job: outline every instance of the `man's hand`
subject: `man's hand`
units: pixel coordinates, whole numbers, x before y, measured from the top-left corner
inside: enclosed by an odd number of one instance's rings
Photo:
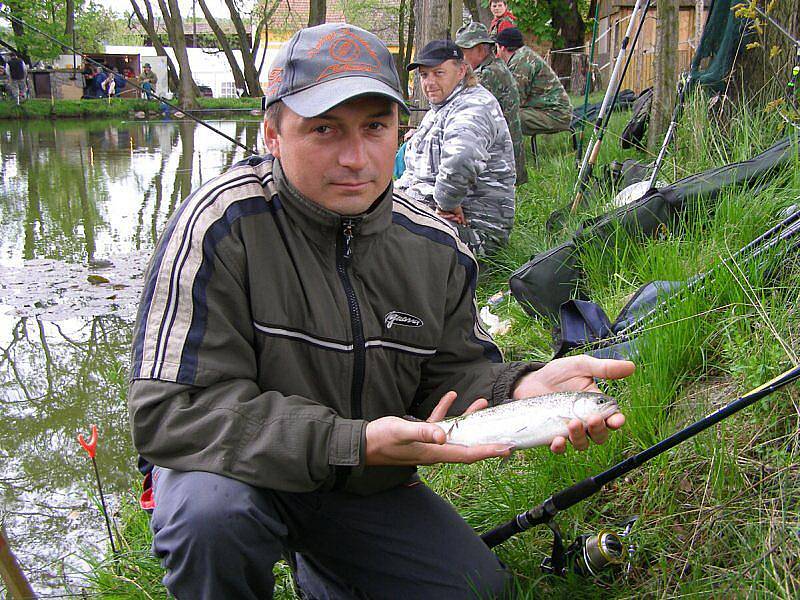
[[[514,400],[556,392],[571,391],[587,391],[596,392],[600,391],[595,382],[595,378],[620,379],[631,375],[635,369],[634,363],[627,361],[599,359],[586,355],[582,355],[553,360],[540,369],[521,377],[514,390],[513,395]],[[609,431],[620,428],[626,422],[623,413],[616,413],[604,421],[599,415],[588,418],[586,430],[579,419],[572,420],[568,425],[570,442],[579,451],[587,449],[590,439],[596,443],[601,444],[607,440]],[[559,436],[554,439],[550,446],[552,452],[560,454],[566,451],[566,438]]]
[[[450,211],[446,211],[436,208],[436,214],[447,220],[448,220],[463,226],[467,226],[468,222],[464,214],[461,205]]]
[[[366,465],[428,465],[438,463],[471,463],[488,458],[509,456],[512,448],[505,444],[491,444],[468,447],[446,444],[446,433],[433,423],[444,419],[457,396],[455,392],[451,391],[443,396],[431,414],[427,422],[415,422],[396,417],[383,417],[368,423],[366,430]],[[489,403],[484,399],[478,399],[463,414],[468,414],[487,407]]]
[[[414,129],[409,129],[404,135],[402,140],[407,141],[411,139],[416,131],[416,128],[412,128]]]

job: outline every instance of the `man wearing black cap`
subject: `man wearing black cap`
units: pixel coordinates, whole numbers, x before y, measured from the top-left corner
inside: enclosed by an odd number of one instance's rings
[[[425,208],[392,192],[391,177],[400,110],[406,110],[392,56],[375,35],[344,23],[302,29],[285,44],[269,70],[264,135],[271,155],[249,158],[198,189],[178,208],[165,229],[148,269],[134,335],[128,402],[134,441],[150,485],[142,504],[152,510],[153,550],[166,567],[165,586],[178,599],[251,599],[272,597],[274,563],[284,556],[290,559],[304,597],[323,598],[482,598],[502,595],[509,578],[498,561],[454,509],[418,479],[415,465],[473,461],[510,454],[508,443],[468,448],[447,444],[444,430],[431,422],[493,403],[555,390],[591,388],[595,377],[623,377],[633,368],[629,363],[572,357],[548,364],[502,363],[497,347],[481,327],[475,312],[476,261],[449,226]],[[618,415],[589,422],[588,433],[599,443],[625,419]],[[581,421],[574,421],[569,434],[575,448],[586,449],[589,439]],[[563,452],[567,441],[558,437],[550,449]]]
[[[528,135],[545,134],[568,130],[572,117],[572,108],[567,94],[558,77],[542,57],[524,43],[522,33],[515,27],[510,27],[499,32],[496,37],[498,57],[506,61],[517,82],[520,94],[520,112],[523,134]]]
[[[489,91],[479,85],[460,48],[450,40],[436,40],[426,45],[407,69],[418,70],[417,82],[432,105],[405,148],[405,172],[395,183],[396,187],[414,199],[424,202],[459,229],[459,235],[479,258],[495,251],[508,242],[514,219],[515,158],[509,129],[497,100]]]

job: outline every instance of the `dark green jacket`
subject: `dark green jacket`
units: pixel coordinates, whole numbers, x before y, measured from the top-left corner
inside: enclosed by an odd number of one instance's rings
[[[529,365],[502,363],[498,349],[478,322],[474,297],[477,262],[448,225],[425,208],[388,190],[367,214],[346,219],[305,199],[284,180],[278,163],[268,156],[244,161],[194,192],[171,218],[148,268],[134,336],[129,408],[135,447],[146,461],[174,469],[214,472],[262,487],[291,491],[338,487],[366,494],[406,481],[413,468],[364,467],[366,422],[386,415],[426,417],[446,390],[459,391],[458,412],[479,396],[496,403],[509,396],[511,385]]]

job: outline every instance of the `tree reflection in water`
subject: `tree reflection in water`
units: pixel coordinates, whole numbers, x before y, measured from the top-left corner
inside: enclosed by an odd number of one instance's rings
[[[112,512],[139,481],[129,434],[125,400],[132,322],[143,266],[171,213],[190,191],[244,156],[226,140],[190,123],[160,122],[35,121],[0,124],[0,393],[0,518],[4,521],[15,552],[38,592],[77,591],[86,554],[106,553],[107,537],[94,498],[95,483],[91,465],[75,439],[96,423],[100,431],[97,460]],[[217,123],[227,134],[247,143],[256,138],[258,121]],[[88,275],[100,276],[92,284]]]

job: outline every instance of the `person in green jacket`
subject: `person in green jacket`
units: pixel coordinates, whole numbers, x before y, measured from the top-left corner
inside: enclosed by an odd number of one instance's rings
[[[506,62],[517,82],[520,95],[520,113],[523,135],[531,135],[554,133],[569,129],[572,116],[572,107],[568,96],[558,77],[542,57],[524,43],[522,33],[516,28],[506,28],[496,35],[497,55]]]
[[[465,60],[472,68],[480,84],[492,93],[499,103],[508,126],[513,145],[516,170],[516,187],[525,184],[528,180],[526,161],[520,118],[520,103],[519,92],[514,78],[504,61],[494,55],[495,42],[484,24],[477,22],[471,22],[459,28],[454,41],[462,50]]]
[[[429,489],[416,475],[416,465],[472,462],[511,454],[509,444],[489,444],[469,448],[448,444],[443,430],[430,422],[513,399],[559,390],[596,389],[595,377],[621,378],[633,372],[632,362],[573,357],[547,363],[505,362],[478,320],[475,301],[477,262],[449,225],[429,209],[394,192],[391,181],[400,110],[406,110],[392,56],[376,36],[347,24],[327,24],[298,31],[273,61],[267,88],[264,133],[269,155],[252,157],[205,183],[179,206],[166,226],[149,265],[134,330],[128,403],[134,443],[151,484],[153,549],[166,568],[164,584],[179,599],[271,598],[274,590],[273,564],[287,557],[305,597],[388,597],[440,598],[501,597],[510,578],[500,562],[450,504]],[[619,415],[569,423],[570,441],[578,451],[605,440],[625,419]],[[556,438],[550,450],[564,453],[568,440]]]

